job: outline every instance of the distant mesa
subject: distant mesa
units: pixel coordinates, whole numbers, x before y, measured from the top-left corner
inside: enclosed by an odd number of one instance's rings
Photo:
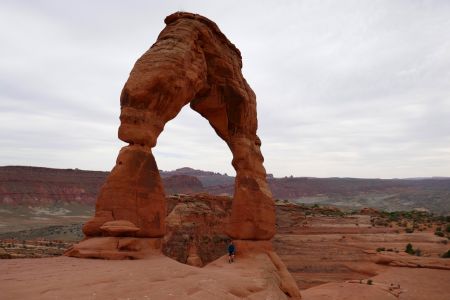
[[[183,190],[184,193],[195,193],[203,191],[204,187],[201,181],[197,177],[186,175],[171,175],[173,176],[167,177],[163,180],[164,186],[166,193],[170,194],[174,194],[178,190]]]
[[[322,178],[305,177],[283,178],[268,178],[267,180],[274,198],[295,201],[301,203],[315,203],[333,205],[346,209],[358,210],[367,207],[390,211],[402,211],[419,210],[440,215],[450,215],[450,203],[447,198],[450,191],[450,178],[396,179]],[[85,205],[90,207],[94,205],[99,192],[107,177],[110,172],[19,166],[5,166],[0,168],[0,205],[19,205],[42,206],[69,204],[76,204]],[[206,171],[190,168],[181,168],[173,171],[160,171],[161,177],[166,195],[194,193],[203,192],[215,195],[234,195],[235,177],[211,171]]]

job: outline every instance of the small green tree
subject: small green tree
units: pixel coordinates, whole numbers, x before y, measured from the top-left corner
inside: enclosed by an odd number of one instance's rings
[[[441,257],[444,258],[450,258],[450,250],[449,250],[443,254],[442,255]]]
[[[441,231],[435,231],[434,235],[435,233],[435,235],[440,237],[444,237],[444,233]]]
[[[408,243],[405,249],[405,252],[409,254],[414,255],[415,253],[415,252],[411,243]]]

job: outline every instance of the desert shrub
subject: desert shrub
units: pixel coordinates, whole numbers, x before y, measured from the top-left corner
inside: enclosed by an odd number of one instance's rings
[[[367,282],[368,285],[372,285],[373,283],[373,282],[370,278]]]
[[[415,249],[413,247],[411,243],[408,243],[405,249],[405,252],[411,255],[422,256],[422,252],[419,248]]]
[[[448,252],[443,253],[441,257],[444,258],[450,258],[450,250],[446,251]]]
[[[386,250],[385,249],[384,247],[380,247],[376,249],[377,252],[381,252]]]
[[[434,220],[441,222],[445,222],[447,217],[443,216],[438,216],[434,218],[436,219]]]
[[[411,243],[408,243],[405,249],[405,252],[409,254],[414,255],[415,253],[415,252]]]
[[[436,230],[434,234],[437,236],[442,237],[444,237],[444,233],[442,231],[438,231]]]
[[[413,233],[414,231],[414,229],[409,227],[405,229],[405,232],[408,233]]]
[[[446,232],[450,232],[450,224],[447,224],[446,228]]]
[[[388,215],[389,222],[390,221],[398,221],[400,218],[399,214],[396,212],[390,212]]]

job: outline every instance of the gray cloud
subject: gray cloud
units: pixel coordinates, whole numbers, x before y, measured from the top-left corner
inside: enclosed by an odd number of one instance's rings
[[[166,15],[178,10],[197,12],[214,20],[243,54],[244,64],[243,72],[258,97],[259,130],[267,170],[275,175],[381,177],[450,176],[450,95],[448,87],[450,80],[450,2],[444,1],[265,1],[230,1],[222,2],[186,1],[19,1],[2,1],[0,12],[0,89],[0,165],[12,164],[109,170],[114,164],[116,155],[123,143],[117,140],[120,91],[136,59],[153,43],[164,26],[163,20]],[[167,169],[188,166],[233,174],[230,152],[202,117],[186,107],[175,120],[169,121],[154,152],[160,168]]]

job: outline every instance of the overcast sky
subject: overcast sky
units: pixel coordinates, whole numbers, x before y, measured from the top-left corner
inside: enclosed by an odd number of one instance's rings
[[[0,165],[22,165],[99,170],[110,170],[114,165],[117,153],[125,144],[117,139],[120,92],[134,63],[155,41],[159,32],[164,28],[164,17],[176,11],[187,11],[201,14],[216,22],[224,33],[242,51],[244,75],[257,95],[259,130],[267,172],[276,176],[357,177],[382,178],[436,176],[450,176],[450,1],[189,1],[0,1]],[[154,151],[160,169],[169,170],[185,166],[224,173],[235,174],[231,165],[231,154],[223,141],[218,138],[206,120],[186,106],[178,116],[167,124]]]

